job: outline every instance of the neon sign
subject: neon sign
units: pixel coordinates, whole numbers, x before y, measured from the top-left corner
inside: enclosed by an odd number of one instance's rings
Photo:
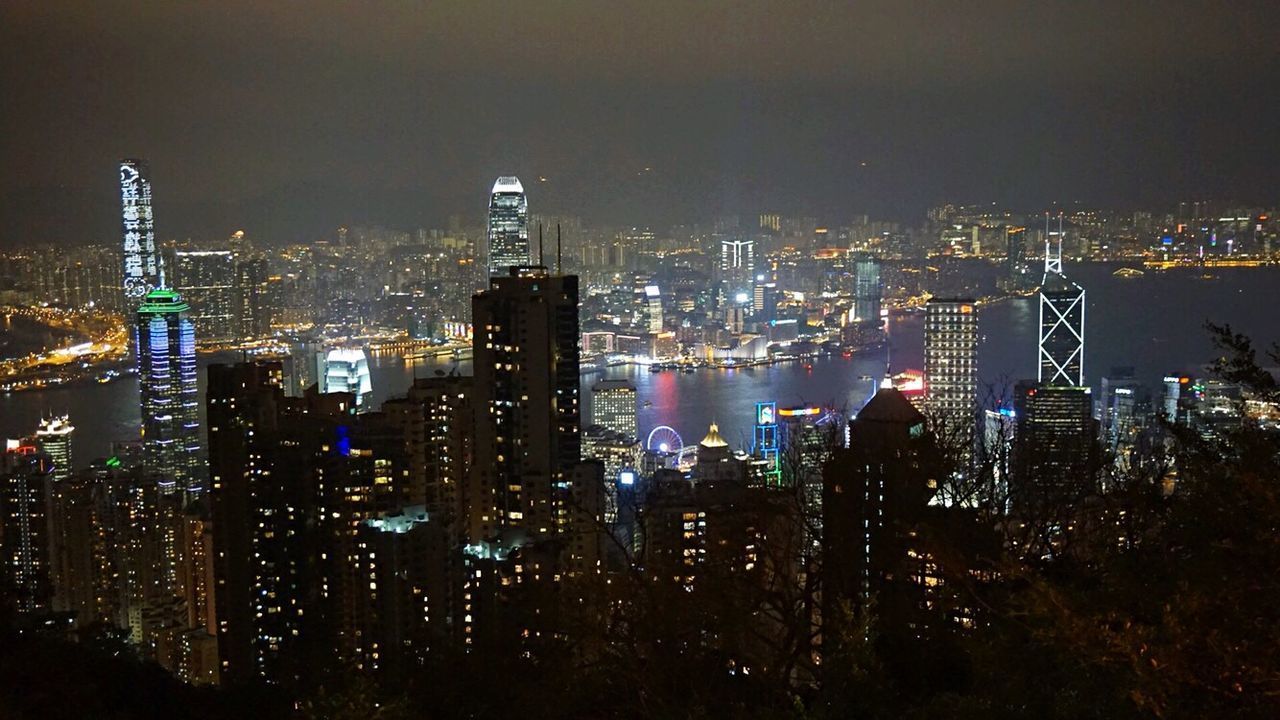
[[[124,266],[123,279],[124,290],[127,297],[133,299],[141,298],[158,286],[159,269],[155,245],[154,225],[150,182],[145,175],[145,164],[135,160],[124,160],[119,166],[121,198]]]

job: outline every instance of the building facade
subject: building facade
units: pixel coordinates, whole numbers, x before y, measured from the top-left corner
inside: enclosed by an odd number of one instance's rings
[[[473,464],[469,496],[469,536],[473,542],[491,539],[518,544],[552,536],[567,523],[566,492],[572,467],[580,461],[578,282],[577,276],[552,276],[542,267],[512,268],[506,276],[492,276],[488,290],[472,297],[476,421],[475,453],[488,461]]]
[[[940,416],[959,422],[976,417],[977,398],[978,310],[973,299],[955,299],[933,298],[927,302],[924,335],[924,362],[926,402],[930,410]]]
[[[592,385],[592,401],[591,424],[601,426],[631,440],[638,438],[637,409],[637,389],[634,383],[625,379],[604,379]]]
[[[865,255],[855,258],[853,265],[854,273],[854,320],[862,322],[880,323],[881,306],[883,294],[879,259]]]
[[[119,179],[122,208],[123,266],[123,294],[125,298],[126,317],[130,317],[149,292],[163,285],[163,272],[155,241],[152,193],[148,167],[145,161],[136,159],[125,159],[119,163]]]
[[[173,254],[172,284],[191,308],[189,315],[200,343],[224,343],[236,339],[239,334],[239,320],[236,315],[236,267],[231,251],[180,251]]]
[[[67,415],[62,416],[42,419],[35,434],[38,445],[53,463],[53,472],[55,480],[65,480],[73,473],[72,438],[75,428],[71,424]]]
[[[134,331],[138,367],[144,460],[149,470],[164,475],[177,490],[198,493],[204,489],[204,475],[200,461],[201,439],[198,415],[198,399],[195,328],[188,316],[190,306],[174,291],[161,289],[149,292],[138,307]]]
[[[505,275],[509,268],[528,265],[530,261],[530,252],[528,230],[528,205],[524,189],[518,178],[512,175],[497,178],[491,193],[488,212],[488,269],[490,277]]]

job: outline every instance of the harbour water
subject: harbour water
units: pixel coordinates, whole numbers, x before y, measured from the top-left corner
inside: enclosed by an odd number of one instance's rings
[[[1065,272],[1087,290],[1085,374],[1095,387],[1112,366],[1133,366],[1139,378],[1157,390],[1160,378],[1169,371],[1197,372],[1215,356],[1204,326],[1204,322],[1228,323],[1263,346],[1280,339],[1280,268],[1214,270],[1210,279],[1195,270],[1154,271],[1132,279],[1114,277],[1115,264],[1068,265]],[[590,408],[590,386],[601,377],[630,377],[640,389],[639,425],[643,437],[659,424],[673,427],[686,443],[696,443],[714,420],[732,445],[749,444],[756,401],[773,400],[781,404],[829,403],[855,411],[869,397],[889,361],[893,371],[922,368],[922,315],[895,316],[890,323],[890,343],[885,350],[843,358],[838,356],[815,359],[811,368],[797,362],[747,369],[649,373],[646,368],[623,367],[583,376],[584,421]],[[108,452],[112,441],[138,438],[137,379],[127,378],[111,383],[0,395],[0,437],[15,437],[32,432],[42,414],[68,413],[75,427],[75,461],[78,466]],[[1000,301],[981,308],[979,362],[982,384],[996,389],[1035,374],[1038,313],[1036,297]],[[395,358],[374,359],[371,370],[375,405],[406,390],[414,376],[449,370],[451,361],[407,363]],[[470,370],[465,362],[458,368],[465,373]],[[202,357],[202,364],[219,360]]]

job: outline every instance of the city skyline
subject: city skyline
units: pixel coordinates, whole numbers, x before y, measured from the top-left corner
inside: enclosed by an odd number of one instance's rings
[[[0,88],[0,157],[22,170],[0,175],[0,661],[0,717],[29,717],[532,720],[586,717],[787,720],[926,717],[1272,717],[1280,707],[1280,579],[1258,569],[1280,565],[1280,227],[1278,109],[1280,6],[993,0],[987,4],[770,2],[345,5],[136,3],[125,9],[19,2],[0,9]],[[110,189],[111,213],[95,206],[99,183]]]

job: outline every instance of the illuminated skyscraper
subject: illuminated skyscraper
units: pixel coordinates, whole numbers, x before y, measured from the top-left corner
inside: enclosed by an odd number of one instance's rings
[[[619,434],[632,441],[638,438],[637,413],[637,388],[631,381],[623,379],[606,379],[595,383],[592,388],[592,401],[591,424],[601,426]]]
[[[40,447],[53,463],[53,476],[55,480],[66,480],[72,473],[72,452],[71,447],[72,435],[75,428],[70,424],[68,416],[60,416],[42,420],[36,432],[36,439]]]
[[[657,285],[646,285],[644,289],[646,308],[648,320],[648,332],[657,333],[662,331],[664,326],[664,317],[661,292]]]
[[[720,276],[726,296],[732,299],[736,294],[749,292],[755,277],[754,239],[721,239]]]
[[[166,480],[175,483],[174,489],[197,493],[203,490],[204,480],[199,458],[200,436],[194,326],[188,316],[189,307],[175,291],[158,289],[147,293],[137,310],[135,332],[139,381],[144,461],[148,469],[164,476]]]
[[[530,259],[527,219],[528,211],[527,200],[523,187],[518,178],[513,176],[498,177],[493,187],[489,206],[488,223],[488,268],[490,276],[503,276],[512,267],[529,265]]]
[[[159,256],[156,251],[151,189],[148,168],[144,160],[127,159],[120,162],[119,171],[122,211],[123,253],[123,288],[126,305],[126,316],[131,316],[148,292],[161,286],[163,282]]]
[[[870,256],[861,256],[854,261],[854,308],[855,320],[879,323],[882,297],[882,288],[880,270],[880,261]]]
[[[1044,275],[1039,295],[1038,382],[1048,385],[1079,387],[1083,386],[1085,290],[1062,274],[1061,248],[1062,232],[1060,227],[1054,244],[1046,228]]]
[[[236,268],[231,251],[176,251],[172,273],[173,285],[191,307],[189,315],[201,343],[214,343],[225,342],[235,339],[238,334],[239,319],[236,315]]]
[[[926,399],[930,409],[949,419],[958,419],[967,415],[976,419],[978,322],[977,309],[973,300],[932,298],[926,305],[924,361]]]

